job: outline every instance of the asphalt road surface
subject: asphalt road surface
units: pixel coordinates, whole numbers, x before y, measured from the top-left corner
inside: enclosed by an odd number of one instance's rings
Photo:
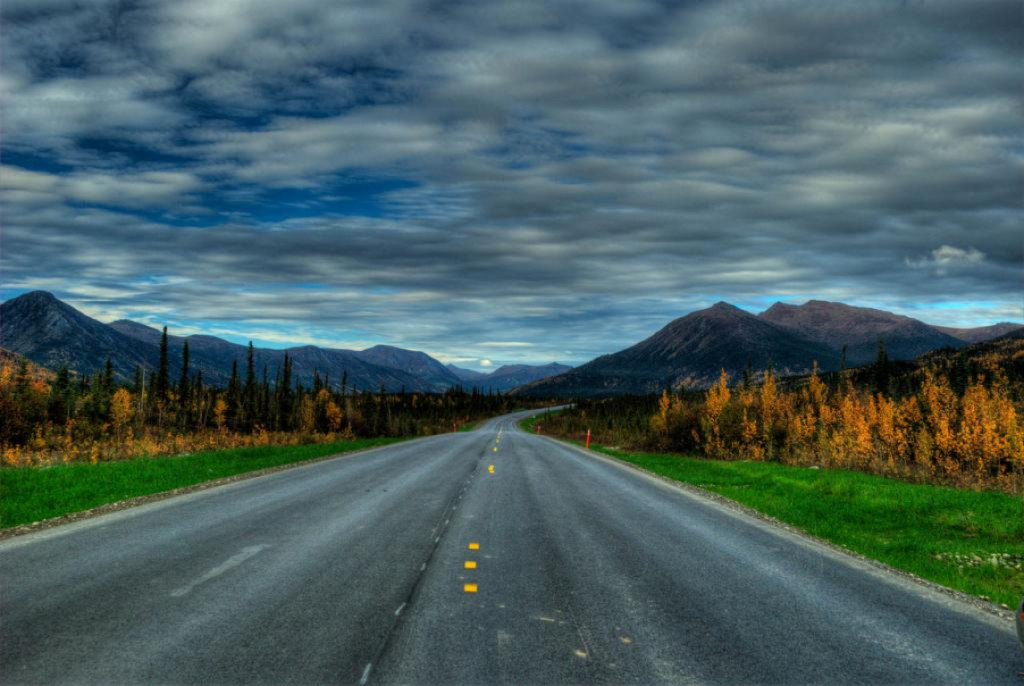
[[[1022,683],[1024,660],[1011,623],[611,462],[515,429],[514,416],[493,420],[474,432],[431,437],[267,475],[8,540],[0,545],[0,682],[97,683],[690,683]]]

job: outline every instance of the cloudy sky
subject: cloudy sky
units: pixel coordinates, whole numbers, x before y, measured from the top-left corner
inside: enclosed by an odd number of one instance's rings
[[[304,342],[357,349],[381,342],[414,348],[469,367],[511,361],[579,363],[638,341],[674,318],[722,299],[757,312],[777,300],[829,299],[889,309],[945,325],[979,325],[1022,318],[1024,150],[1022,9],[1016,0],[624,2],[620,0],[461,2],[298,0],[3,0],[0,298],[44,288],[105,321],[122,317],[275,346]]]

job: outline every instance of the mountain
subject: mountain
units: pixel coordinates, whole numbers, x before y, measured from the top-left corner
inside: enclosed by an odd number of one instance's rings
[[[138,364],[151,371],[158,366],[161,331],[128,319],[106,324],[91,318],[46,292],[37,291],[25,294],[0,304],[0,346],[52,370],[64,366],[81,373],[92,373],[102,368],[109,357],[120,378],[131,379]],[[323,378],[329,376],[332,386],[338,387],[344,374],[351,389],[376,390],[383,386],[389,390],[443,391],[458,382],[441,363],[421,353],[383,346],[363,352],[302,346],[286,350],[293,363],[293,378],[309,385],[316,372]],[[202,371],[205,382],[222,386],[229,379],[233,362],[237,362],[240,376],[245,374],[247,347],[208,335],[193,335],[188,337],[168,336],[171,377],[177,378],[185,340],[189,342],[191,371]],[[254,365],[258,377],[266,369],[271,380],[283,364],[285,350],[254,348]],[[412,369],[428,370],[424,379]],[[402,364],[404,368],[379,364],[375,362]]]
[[[940,331],[968,343],[978,343],[1000,338],[1009,334],[1024,330],[1024,324],[1001,322],[993,325],[973,328],[933,327]]]
[[[706,387],[714,382],[723,368],[734,380],[740,376],[748,363],[757,371],[764,370],[771,364],[779,375],[787,375],[808,372],[816,360],[822,369],[836,369],[839,362],[839,355],[830,347],[807,339],[724,302],[675,320],[647,339],[623,351],[601,357],[563,374],[531,384],[517,392],[527,395],[565,396],[572,395],[643,394],[683,385],[690,388]]]
[[[159,349],[126,335],[82,313],[46,292],[34,291],[4,302],[0,306],[0,347],[23,355],[35,363],[53,370],[63,366],[77,371],[91,372],[101,369],[109,358],[118,374],[129,379],[137,364],[155,368],[159,358]]]
[[[847,345],[847,364],[852,367],[873,362],[877,356],[879,339],[884,339],[887,355],[894,360],[911,360],[929,351],[947,347],[956,348],[964,346],[964,341],[918,320],[880,310],[824,301],[812,300],[798,306],[778,302],[757,316],[761,320],[786,329],[810,341],[825,344],[837,352]]]
[[[458,367],[452,364],[450,364],[446,367],[463,382],[473,382],[485,379],[490,375],[485,373]]]
[[[572,369],[572,367],[555,363],[544,365],[506,365],[500,367],[475,384],[482,389],[488,389],[498,392],[506,392],[525,385],[564,373]]]
[[[439,361],[422,352],[403,349],[385,345],[378,345],[368,349],[354,353],[361,359],[377,366],[400,370],[416,377],[422,382],[429,384],[435,390],[444,390],[451,387],[461,385],[462,379]]]
[[[377,390],[383,384],[388,390],[415,390],[444,391],[450,386],[436,383],[405,370],[374,363],[364,358],[362,352],[340,349],[329,349],[312,346],[301,346],[285,350],[254,348],[254,365],[259,376],[265,366],[272,377],[282,367],[285,351],[293,362],[293,378],[309,385],[317,372],[323,378],[329,377],[332,387],[340,387],[344,375],[348,388],[363,390]],[[191,367],[203,370],[204,378],[218,384],[226,383],[230,375],[232,364],[237,361],[240,375],[244,375],[248,347],[207,335],[195,335],[184,337],[169,335],[168,340],[169,355],[172,360],[180,360],[184,341],[189,342]],[[162,332],[142,324],[128,320],[120,320],[109,325],[118,331],[158,346]],[[426,355],[394,348],[393,350],[418,355]]]
[[[461,379],[462,384],[468,388],[477,388],[483,391],[492,391],[496,393],[504,393],[524,385],[563,373],[573,368],[556,363],[551,363],[546,365],[507,365],[497,368],[489,374],[461,368],[448,364],[448,369]]]

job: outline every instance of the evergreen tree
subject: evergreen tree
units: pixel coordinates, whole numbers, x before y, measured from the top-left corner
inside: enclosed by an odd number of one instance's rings
[[[243,394],[243,421],[242,426],[246,429],[251,428],[255,412],[256,398],[256,385],[254,361],[254,348],[251,340],[248,347],[246,369],[246,376]]]
[[[112,360],[108,357],[106,361],[102,380],[104,393],[109,396],[113,395],[115,389],[114,372],[112,362]]]
[[[191,407],[190,398],[189,369],[190,358],[188,341],[186,340],[183,346],[182,361],[181,372],[178,385],[178,398],[180,418],[183,426],[187,427],[191,422],[190,411]]]
[[[889,359],[885,348],[884,339],[880,337],[878,345],[878,350],[874,367],[874,372],[876,392],[886,396],[889,391],[890,369]]]
[[[283,364],[280,375],[280,379],[276,388],[278,420],[278,429],[286,431],[291,429],[292,409],[292,362],[287,352],[285,352]]]
[[[141,365],[136,365],[134,379],[133,392],[137,400],[137,418],[140,422],[144,419],[146,382],[145,377],[145,368]]]
[[[71,417],[74,404],[74,390],[70,378],[70,374],[66,366],[62,365],[58,370],[55,380],[50,392],[48,407],[49,418],[52,422],[60,424],[66,423]]]
[[[238,373],[238,365],[237,360],[232,360],[232,370],[227,389],[226,402],[228,407],[229,427],[236,430],[240,428],[241,410],[240,385]]]
[[[167,327],[164,325],[160,344],[159,363],[158,371],[153,390],[155,399],[159,402],[166,401],[169,390],[168,346],[168,338]]]

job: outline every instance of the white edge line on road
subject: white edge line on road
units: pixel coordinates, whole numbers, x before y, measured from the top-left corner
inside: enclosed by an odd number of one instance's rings
[[[550,436],[538,436],[519,430],[523,435],[541,439],[585,457],[600,461],[631,475],[641,477],[659,487],[682,495],[729,516],[743,521],[787,540],[822,553],[831,559],[859,570],[867,572],[878,578],[924,598],[1013,634],[1013,613],[992,603],[981,606],[984,602],[969,595],[934,583],[815,537],[797,528],[758,512],[741,504],[682,482],[676,482],[598,452],[588,451]]]
[[[365,667],[359,682],[361,686],[367,683],[370,673],[372,667],[372,663],[368,663]]]

